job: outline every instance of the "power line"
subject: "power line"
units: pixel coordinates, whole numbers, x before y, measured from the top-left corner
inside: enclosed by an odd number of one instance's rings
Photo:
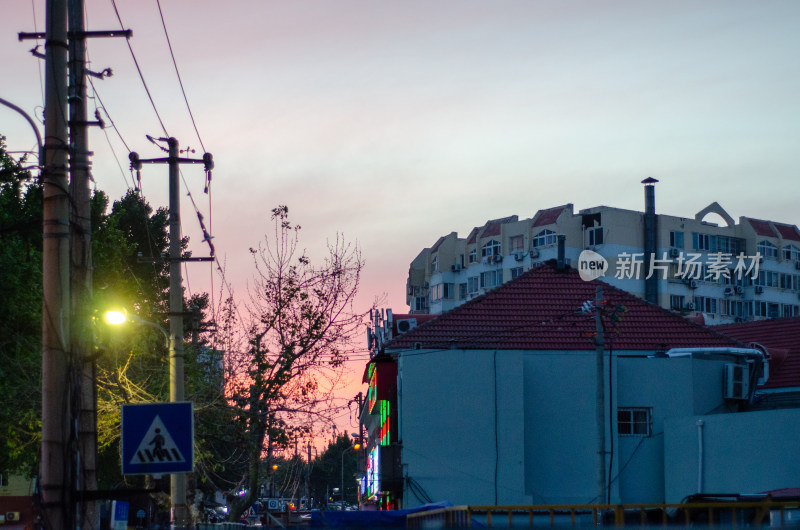
[[[176,73],[183,97],[199,142],[204,152],[206,151],[195,121],[182,81],[169,36],[162,10],[160,3],[160,0],[156,0],[156,2],[161,20],[174,68]]]
[[[141,81],[146,92],[149,100],[165,135],[169,136],[165,126],[158,111],[149,89],[138,62],[129,39],[126,39],[126,43],[128,47]],[[118,9],[115,0],[111,0],[112,5],[121,28],[124,30],[124,26]]]

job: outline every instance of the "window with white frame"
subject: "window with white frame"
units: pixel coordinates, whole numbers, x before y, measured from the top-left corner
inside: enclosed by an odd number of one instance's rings
[[[439,270],[439,265],[438,254],[437,254],[432,258],[431,263],[431,268],[432,272],[438,272]]]
[[[524,267],[515,267],[510,269],[511,278],[512,280],[522,275],[524,271]]]
[[[489,289],[497,286],[502,283],[502,270],[495,270],[481,273],[479,277],[480,279],[480,288]]]
[[[592,246],[597,245],[603,244],[603,227],[597,226],[587,229],[588,239],[588,245]]]
[[[533,239],[533,247],[539,247],[553,245],[557,243],[557,237],[556,233],[550,230],[545,229],[538,233]]]
[[[768,258],[778,258],[778,251],[777,246],[770,242],[771,241],[763,240],[757,244],[757,250],[759,254],[763,257]]]
[[[796,261],[800,261],[800,249],[793,245],[783,246],[783,255],[784,259],[789,260]]]
[[[501,249],[501,244],[495,240],[491,240],[483,246],[481,250],[481,256],[484,257],[492,256],[496,256],[500,255]]]
[[[712,243],[713,235],[705,234],[694,232],[692,233],[693,245],[694,250],[703,250],[710,251],[714,250],[712,247]]]
[[[467,284],[465,281],[464,283],[460,283],[458,284],[459,290],[459,300],[463,300],[467,298]]]
[[[467,294],[473,294],[479,291],[479,276],[474,276],[467,278]]]
[[[468,258],[469,263],[475,263],[477,260],[477,250],[474,248],[469,251]]]
[[[419,297],[415,297],[415,311],[419,312],[427,310],[428,307],[427,298],[422,296],[417,296]]]
[[[652,419],[651,408],[647,407],[619,407],[617,417],[617,431],[619,436],[639,436],[648,437],[652,435],[651,427]]]

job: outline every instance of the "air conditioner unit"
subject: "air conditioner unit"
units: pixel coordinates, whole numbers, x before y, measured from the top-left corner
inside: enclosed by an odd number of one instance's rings
[[[536,249],[531,249],[529,252],[530,257],[533,259],[538,258],[539,254],[539,251]]]
[[[724,389],[723,398],[728,399],[745,400],[749,399],[749,366],[744,364],[737,364],[729,363],[724,365],[724,375],[723,379]]]
[[[731,296],[733,293],[734,292],[732,288],[729,287],[724,289],[724,295],[727,296]]]
[[[692,289],[697,289],[699,285],[697,281],[698,280],[691,280],[689,283],[689,287]]]
[[[417,327],[417,322],[416,318],[412,318],[408,319],[397,319],[397,330],[399,334],[405,333]]]
[[[669,253],[670,258],[675,258],[679,257],[680,254],[680,250],[676,248],[670,248]]]
[[[16,521],[20,521],[20,512],[14,511],[10,511],[5,513],[5,518],[7,522]]]
[[[462,270],[463,266],[459,263],[456,264],[452,265],[451,269],[453,272],[457,272]]]
[[[740,296],[743,292],[743,287],[741,286],[735,286],[734,289],[736,294],[740,294]]]
[[[522,261],[524,258],[524,252],[520,251],[515,251],[514,253],[514,257],[516,261]]]
[[[690,311],[693,311],[694,309],[694,305],[692,302],[688,302],[686,305],[686,309]]]
[[[758,294],[762,294],[764,290],[764,287],[759,285],[755,286],[755,293]]]

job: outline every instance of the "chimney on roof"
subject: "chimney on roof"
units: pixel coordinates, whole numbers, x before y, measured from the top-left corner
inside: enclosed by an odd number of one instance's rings
[[[658,279],[656,273],[647,277],[650,270],[652,260],[655,255],[657,247],[657,220],[655,212],[655,197],[654,186],[658,181],[657,179],[650,177],[642,181],[645,186],[644,241],[644,266],[646,278],[644,281],[645,295],[645,300],[654,304],[658,304]]]
[[[564,235],[557,235],[557,258],[556,269],[559,271],[563,271],[565,268],[565,239],[566,239]]]

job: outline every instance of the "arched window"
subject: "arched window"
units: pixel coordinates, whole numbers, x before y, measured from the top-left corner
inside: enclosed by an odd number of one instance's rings
[[[777,258],[778,252],[776,245],[766,240],[762,240],[757,245],[757,250],[759,254],[763,257]]]
[[[556,244],[557,238],[556,233],[550,230],[546,229],[538,233],[533,239],[533,246],[538,247]]]
[[[491,240],[482,247],[481,253],[482,257],[492,256],[496,256],[500,255],[501,250],[501,246],[499,242],[495,240]]]

